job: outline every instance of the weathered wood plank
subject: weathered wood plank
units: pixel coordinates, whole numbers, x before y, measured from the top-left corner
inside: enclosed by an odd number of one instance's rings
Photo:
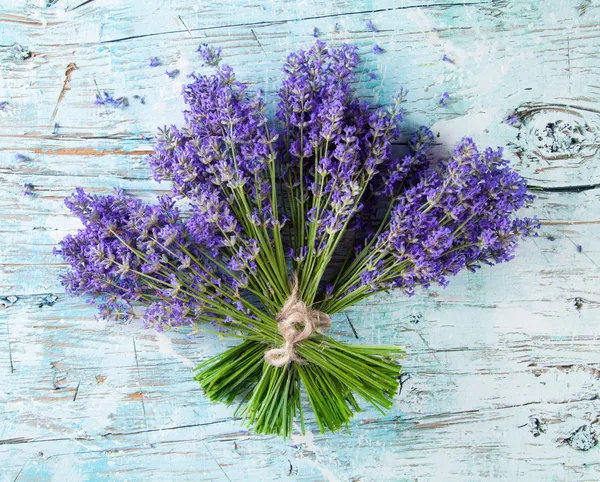
[[[93,480],[101,478],[167,480],[271,480],[290,477],[300,480],[597,480],[600,453],[598,447],[600,315],[599,80],[600,5],[586,0],[557,0],[540,3],[509,1],[364,1],[245,3],[218,0],[208,3],[161,1],[140,2],[61,0],[50,6],[0,0],[0,101],[10,101],[0,116],[0,407],[0,480]],[[359,45],[366,66],[357,83],[362,96],[382,102],[401,84],[410,90],[406,120],[408,129],[427,123],[439,135],[437,153],[445,154],[462,135],[472,135],[479,144],[503,145],[519,171],[536,187],[537,199],[533,210],[544,224],[539,238],[525,242],[513,263],[457,277],[446,290],[433,289],[412,298],[383,294],[348,311],[360,340],[355,339],[344,315],[334,318],[334,336],[351,342],[402,343],[408,347],[402,390],[392,411],[384,417],[369,409],[359,415],[349,434],[318,435],[311,419],[308,434],[288,441],[248,434],[229,408],[207,403],[189,373],[194,364],[221,351],[224,342],[210,335],[161,334],[141,329],[139,323],[119,325],[95,321],[93,307],[64,296],[55,276],[64,268],[50,252],[57,241],[78,227],[61,202],[77,185],[104,194],[116,185],[149,200],[168,186],[152,182],[144,162],[156,126],[181,120],[180,88],[187,72],[200,69],[195,49],[199,43],[219,44],[240,78],[273,94],[279,82],[281,61],[292,48],[310,45],[315,27],[319,38],[331,42],[350,41]],[[92,105],[98,88],[129,97],[129,107],[117,110]],[[166,79],[164,68],[179,68],[183,73],[175,80]],[[21,196],[26,181],[35,185],[34,197]],[[165,64],[158,69],[147,66],[154,54]],[[377,42],[386,52],[376,57],[370,51]],[[370,18],[378,30],[370,33],[364,23]],[[445,91],[451,96],[445,107],[438,102]]]
[[[449,7],[419,6],[376,13],[362,17],[351,16],[335,31],[331,18],[318,25],[311,19],[272,25],[268,22],[253,33],[246,27],[219,27],[210,31],[210,38],[190,35],[184,30],[156,39],[134,35],[123,42],[106,46],[82,42],[73,44],[70,56],[81,60],[71,80],[70,90],[64,100],[66,119],[56,118],[62,126],[60,133],[99,135],[117,135],[123,133],[153,132],[159,119],[168,123],[179,113],[179,86],[186,72],[199,68],[195,48],[200,41],[225,46],[225,60],[234,66],[242,79],[259,84],[269,92],[276,88],[281,62],[291,47],[310,44],[313,26],[319,27],[323,40],[351,41],[361,46],[368,68],[381,68],[380,78],[371,82],[365,74],[361,79],[364,95],[379,98],[397,86],[405,84],[411,91],[411,123],[429,123],[435,120],[455,117],[485,107],[487,113],[479,118],[497,125],[522,104],[545,100],[549,97],[590,104],[595,100],[589,93],[595,71],[587,46],[597,38],[596,6],[590,6],[585,16],[571,16],[579,2],[570,2],[569,7],[554,13],[556,25],[543,31],[545,42],[540,42],[540,30],[529,27],[543,21],[547,12],[540,8],[525,9],[517,15],[502,8],[495,8],[492,1],[469,6],[455,4]],[[18,87],[27,85],[48,93],[62,90],[66,65],[62,45],[54,40],[65,33],[45,29],[34,38],[43,54],[23,61],[4,73]],[[19,125],[6,126],[19,131],[25,127],[32,133],[48,135],[52,131],[51,114],[55,108],[54,99],[40,106],[33,95],[18,100]],[[148,94],[147,105],[141,106],[133,100],[126,110],[113,111],[91,105],[97,90],[97,83],[101,89],[107,87],[121,95]],[[179,67],[182,71],[181,78],[168,83],[162,69],[148,67],[148,52],[161,52],[165,68]],[[198,11],[195,16],[185,22],[190,30],[211,18]],[[368,53],[375,40],[387,46],[387,55],[377,56]],[[439,99],[444,90],[452,94],[449,107],[440,106]],[[372,18],[380,31],[370,33],[363,24],[366,18]],[[476,52],[469,52],[483,30],[487,37]],[[92,23],[98,13],[93,10],[88,16],[79,19],[79,24]],[[134,28],[161,28],[138,20]],[[508,92],[504,89],[503,79],[516,77]],[[555,44],[562,45],[568,35],[570,49],[547,47]],[[392,55],[399,68],[389,69],[389,59]],[[10,56],[10,47],[2,50],[5,60]],[[65,29],[84,29],[67,22]],[[282,38],[294,39],[294,43],[281,42]],[[452,62],[441,61],[445,53]],[[172,18],[179,22],[176,10]]]
[[[569,318],[548,315],[553,309],[547,306],[537,315],[534,310],[541,303],[505,302],[488,308],[490,323],[482,323],[482,309],[466,301],[440,311],[435,298],[405,303],[377,303],[357,308],[351,315],[362,342],[378,341],[373,333],[383,334],[386,341],[405,342],[413,348],[405,366],[409,375],[394,410],[385,418],[368,409],[352,427],[353,436],[341,436],[347,465],[358,448],[355,439],[364,441],[392,437],[390,426],[399,430],[394,446],[403,459],[417,456],[433,435],[421,434],[425,430],[455,427],[443,437],[452,437],[469,427],[472,440],[488,448],[517,450],[509,439],[510,430],[494,431],[500,422],[529,437],[536,447],[547,437],[557,452],[566,450],[557,440],[586,423],[585,414],[598,410],[597,337],[586,335],[586,327],[598,317],[598,306],[590,306],[579,312],[565,303],[552,303],[556,312],[566,311],[579,328],[568,330]],[[220,349],[215,339],[188,340],[184,336],[143,333],[134,325],[107,325],[89,320],[90,310],[74,310],[64,305],[61,319],[45,316],[46,341],[41,347],[47,354],[48,366],[39,366],[39,357],[25,351],[42,327],[38,318],[26,321],[34,313],[40,313],[37,299],[22,299],[8,309],[19,309],[21,323],[11,329],[14,372],[5,377],[20,377],[14,392],[27,392],[27,397],[12,396],[7,417],[20,423],[5,425],[2,440],[24,438],[30,441],[5,447],[14,451],[33,451],[29,445],[48,447],[42,440],[79,438],[77,445],[95,445],[101,434],[153,430],[228,419],[232,411],[217,405],[207,405],[189,375],[189,366]],[[227,442],[239,445],[249,438],[236,421],[229,421]],[[542,440],[529,434],[529,417],[537,417],[546,427]],[[437,441],[430,449],[439,457],[450,442]],[[569,419],[564,417],[565,404],[578,406]],[[353,474],[358,467],[350,463],[341,473]],[[369,474],[369,464],[359,468],[359,473]],[[58,303],[77,305],[76,300],[62,300]],[[487,443],[478,439],[487,431]],[[554,470],[542,464],[536,470]],[[41,466],[51,470],[55,461]],[[370,331],[371,320],[375,320],[375,331]],[[87,367],[73,364],[86,360]],[[50,408],[59,403],[61,411]],[[565,364],[553,366],[555,359]],[[135,434],[122,436],[135,440]],[[220,439],[215,432],[210,439]],[[346,326],[346,337],[352,336]],[[327,440],[318,435],[315,440]]]

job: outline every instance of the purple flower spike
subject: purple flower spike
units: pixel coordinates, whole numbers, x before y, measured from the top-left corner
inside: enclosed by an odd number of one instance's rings
[[[423,172],[418,183],[405,191],[393,211],[389,231],[380,235],[378,243],[382,249],[389,250],[398,262],[406,262],[409,266],[402,276],[392,282],[391,286],[401,287],[410,292],[415,285],[428,286],[432,283],[446,284],[449,276],[455,275],[464,268],[475,270],[482,264],[495,264],[512,259],[519,238],[534,234],[540,223],[532,219],[514,217],[515,212],[532,201],[534,197],[527,193],[526,183],[517,173],[510,169],[502,158],[502,151],[489,149],[480,152],[471,139],[465,138],[456,150],[453,156],[438,169]]]
[[[374,44],[372,49],[374,54],[378,55],[384,52],[384,51],[380,46],[379,48],[378,44]]]
[[[161,65],[161,61],[156,57],[151,57],[150,60],[149,66],[152,67],[156,67]]]
[[[208,65],[209,66],[217,67],[221,60],[221,54],[222,50],[221,47],[215,48],[206,44],[202,44],[198,47],[197,51],[199,54],[202,61],[202,65],[204,66]]]
[[[180,73],[181,72],[177,69],[175,69],[170,71],[166,69],[165,73],[168,77],[172,79],[177,77]]]
[[[449,94],[446,92],[444,92],[441,97],[439,101],[439,104],[443,106],[446,106],[448,101],[450,98]]]

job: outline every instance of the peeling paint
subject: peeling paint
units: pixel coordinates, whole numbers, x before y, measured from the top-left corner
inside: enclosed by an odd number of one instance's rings
[[[4,63],[0,77],[0,230],[0,355],[2,422],[0,429],[0,480],[84,480],[100,476],[116,479],[289,480],[596,480],[599,457],[597,444],[599,323],[600,293],[598,289],[600,173],[598,169],[599,94],[596,68],[600,11],[592,1],[564,0],[544,9],[529,2],[481,1],[437,2],[342,0],[334,2],[246,2],[240,16],[231,0],[200,6],[193,2],[80,2],[35,0],[25,4],[1,1]],[[64,208],[62,199],[79,186],[96,193],[109,193],[115,184],[150,201],[170,188],[152,181],[143,158],[151,151],[151,139],[157,125],[182,122],[181,88],[190,72],[209,73],[198,65],[196,47],[204,41],[224,46],[227,63],[254,88],[262,87],[271,101],[279,82],[281,62],[291,48],[306,47],[314,27],[325,42],[356,42],[366,64],[356,83],[364,98],[387,100],[400,84],[409,88],[405,134],[418,125],[434,125],[437,154],[446,154],[464,134],[481,144],[506,146],[505,153],[536,190],[535,214],[543,221],[541,237],[523,244],[515,262],[456,279],[446,290],[435,288],[410,298],[383,294],[352,308],[348,321],[340,316],[339,339],[368,344],[397,343],[408,346],[400,396],[387,416],[367,408],[349,425],[350,434],[321,434],[307,411],[307,433],[287,440],[252,435],[233,414],[235,408],[208,403],[189,373],[196,361],[220,352],[224,342],[212,336],[193,337],[144,331],[139,324],[114,324],[94,320],[94,308],[64,294],[56,276],[64,268],[51,252],[55,243],[81,226]],[[96,80],[105,88],[136,100],[124,110],[92,109]],[[25,181],[41,187],[35,202],[19,195]],[[31,57],[19,60],[9,54],[14,43],[30,49]],[[148,60],[159,55],[164,68],[150,68]],[[167,80],[163,69],[182,71],[177,79]],[[377,26],[377,32],[364,32],[367,17]],[[444,108],[438,102],[445,91],[452,100]],[[384,52],[376,56],[370,51],[375,42]],[[67,80],[70,62],[80,67]],[[13,156],[21,152],[30,159],[20,162]]]

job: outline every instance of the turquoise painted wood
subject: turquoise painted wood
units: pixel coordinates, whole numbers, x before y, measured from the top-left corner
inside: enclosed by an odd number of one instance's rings
[[[600,354],[600,3],[596,0],[491,0],[456,2],[445,0],[333,0],[260,2],[225,0],[0,0],[0,104],[0,171],[0,481],[156,480],[225,481],[251,480],[329,481],[500,480],[572,481],[600,479]],[[393,410],[385,417],[367,408],[350,427],[351,434],[321,435],[310,420],[307,433],[285,440],[248,433],[227,407],[207,403],[190,375],[194,364],[221,351],[224,342],[209,335],[160,334],[143,330],[138,323],[123,325],[95,321],[93,308],[65,296],[55,276],[64,268],[51,252],[57,240],[78,227],[61,202],[77,185],[102,194],[117,185],[147,199],[169,188],[152,181],[144,162],[155,127],[181,120],[180,88],[188,72],[201,69],[195,50],[201,42],[224,47],[224,58],[242,78],[272,94],[280,78],[280,65],[289,50],[310,45],[314,28],[323,41],[357,43],[365,63],[358,85],[363,96],[383,103],[401,84],[410,90],[406,119],[408,127],[429,124],[439,136],[438,153],[447,152],[462,135],[472,135],[480,144],[501,145],[538,194],[534,209],[544,224],[540,238],[524,243],[514,263],[457,277],[446,290],[434,288],[409,299],[396,294],[379,296],[348,311],[362,343],[401,343],[409,349],[402,386]],[[129,107],[116,110],[92,104],[98,89],[129,98]],[[334,336],[351,341],[354,337],[344,315],[334,319]],[[163,69],[181,69],[181,76],[170,81]],[[149,57],[158,56],[165,67],[149,68]],[[24,183],[34,184],[34,196],[22,196]],[[445,91],[451,96],[446,106],[438,102]],[[371,50],[376,42],[385,52],[377,56]],[[378,32],[367,30],[365,20],[372,20]]]

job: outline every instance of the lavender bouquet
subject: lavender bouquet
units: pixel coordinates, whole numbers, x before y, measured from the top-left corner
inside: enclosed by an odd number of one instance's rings
[[[535,234],[536,221],[515,217],[515,212],[532,201],[523,179],[507,165],[500,150],[479,150],[470,139],[464,139],[449,159],[430,164],[427,153],[434,135],[423,127],[408,140],[410,152],[401,158],[392,154],[392,142],[398,139],[405,93],[401,91],[388,109],[373,108],[357,98],[351,83],[360,60],[353,46],[330,48],[318,40],[310,50],[293,52],[286,60],[275,120],[268,118],[262,92],[250,93],[226,64],[210,76],[192,74],[182,93],[186,102],[185,125],[160,129],[149,162],[156,180],[171,182],[173,192],[150,205],[120,192],[106,196],[90,195],[79,189],[65,203],[81,219],[84,229],[65,238],[57,251],[71,267],[61,280],[69,293],[91,296],[105,318],[128,319],[141,315],[146,325],[162,330],[180,327],[212,330],[243,341],[197,367],[195,378],[212,401],[239,402],[238,412],[256,432],[289,436],[297,417],[304,431],[303,403],[306,395],[320,430],[336,431],[347,425],[363,400],[383,411],[389,408],[398,389],[403,347],[344,344],[326,335],[333,315],[382,290],[399,289],[411,296],[416,287],[443,284],[464,268],[472,270],[512,259],[519,238]],[[219,53],[203,45],[202,54],[217,65]]]

